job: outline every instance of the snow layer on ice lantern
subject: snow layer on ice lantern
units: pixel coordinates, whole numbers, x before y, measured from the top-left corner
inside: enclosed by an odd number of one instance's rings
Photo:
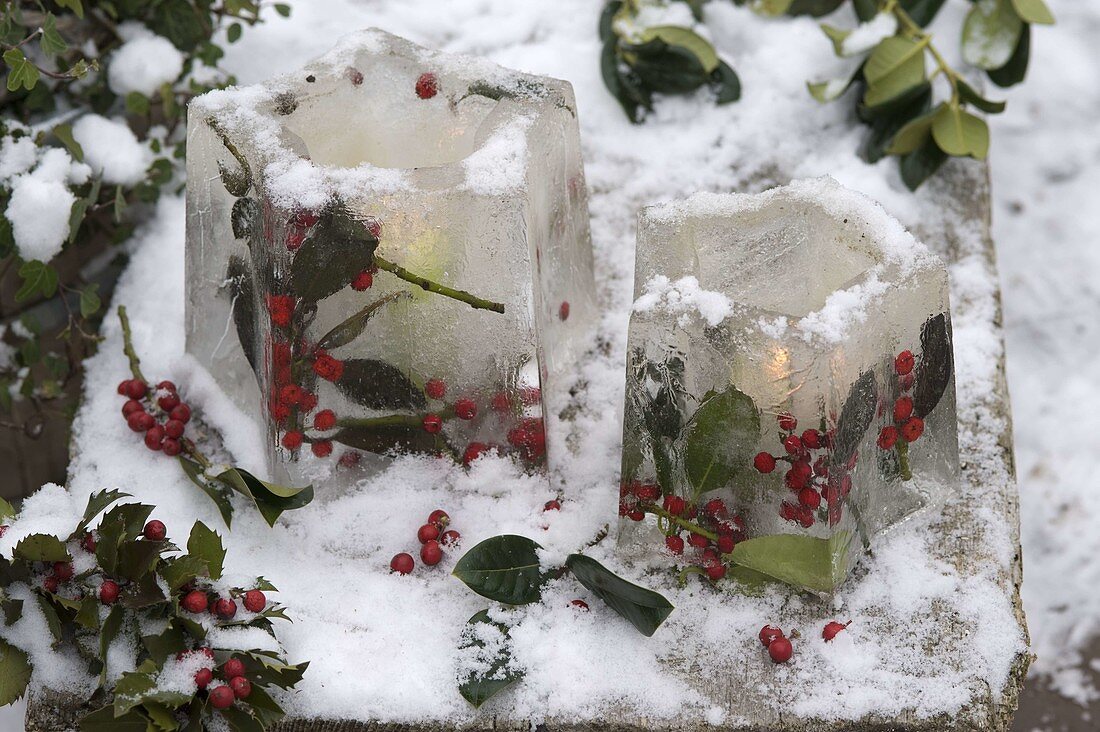
[[[564,407],[573,366],[587,346],[596,311],[586,196],[573,91],[564,81],[512,72],[481,60],[433,52],[375,29],[348,36],[333,51],[300,71],[256,86],[212,92],[194,101],[188,113],[187,346],[246,411],[265,420],[272,472],[279,478],[324,480],[332,469],[377,470],[392,454],[416,452],[469,461],[485,450],[497,448],[537,468],[565,447],[542,421]]]
[[[636,300],[630,323],[620,513],[625,524],[621,540],[634,551],[658,546],[716,577],[759,578],[756,572],[826,595],[843,581],[875,534],[943,500],[956,486],[959,474],[948,279],[944,265],[876,204],[827,178],[797,182],[757,195],[696,194],[684,201],[647,207],[640,218],[636,274]]]

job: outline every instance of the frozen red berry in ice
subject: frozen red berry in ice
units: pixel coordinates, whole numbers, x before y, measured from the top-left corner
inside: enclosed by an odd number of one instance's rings
[[[717,546],[720,553],[727,554],[733,551],[735,546],[736,542],[732,535],[723,535],[718,537]]]
[[[502,414],[510,412],[512,408],[512,404],[511,400],[507,394],[503,392],[498,392],[491,398],[490,403],[493,410]]]
[[[432,524],[442,529],[450,523],[450,518],[446,511],[442,509],[434,509],[427,519],[426,523]]]
[[[442,534],[439,540],[443,546],[452,546],[456,544],[460,541],[461,537],[460,533],[455,530],[448,530]]]
[[[694,532],[689,535],[688,542],[691,546],[698,548],[706,548],[709,543],[709,539],[705,536]]]
[[[837,634],[845,629],[849,623],[842,623],[835,621],[831,621],[824,626],[822,633],[823,639],[827,642],[832,640]]]
[[[663,502],[664,508],[671,516],[679,516],[683,514],[686,508],[686,502],[682,497],[674,495],[666,495]]]
[[[804,447],[801,439],[795,435],[789,435],[783,442],[784,447],[788,454],[796,455],[804,451]]]
[[[294,213],[291,219],[292,225],[301,228],[310,228],[318,222],[319,218],[317,214],[310,210],[306,209],[302,209]]]
[[[479,442],[474,442],[469,444],[464,452],[462,460],[464,465],[469,465],[491,449],[489,445]]]
[[[788,432],[795,430],[797,426],[797,419],[788,413],[785,413],[777,415],[777,423],[781,430]]]
[[[913,411],[913,401],[910,397],[902,396],[895,402],[893,410],[893,417],[896,422],[903,422],[911,416]]]
[[[376,239],[380,239],[382,231],[382,223],[380,219],[374,216],[367,216],[363,221],[364,226],[369,234]]]
[[[313,411],[318,404],[318,397],[309,391],[303,390],[299,403],[299,408],[302,413],[308,413]]]
[[[427,542],[422,546],[420,554],[421,558],[425,565],[432,566],[436,565],[441,561],[443,554],[440,544],[435,539]]]
[[[138,412],[142,412],[144,408],[141,402],[133,399],[129,399],[124,404],[122,408],[122,414],[127,418],[132,414]]]
[[[288,251],[294,252],[298,250],[304,242],[305,236],[305,231],[295,228],[287,232],[285,240],[285,244]]]
[[[561,504],[558,500],[554,499],[547,501],[544,505],[543,511],[557,511],[561,509]]]
[[[313,424],[314,428],[318,430],[325,431],[332,429],[336,423],[336,418],[335,414],[332,410],[326,409],[318,412],[314,415]]]
[[[209,684],[213,679],[213,673],[211,669],[203,667],[194,673],[194,680],[198,689],[202,690],[206,689]]]
[[[791,521],[797,521],[800,513],[798,506],[788,501],[782,501],[780,508],[780,515],[784,520]]]
[[[165,437],[165,429],[159,425],[155,425],[145,432],[144,442],[147,448],[154,451],[158,451],[162,448],[162,443]]]
[[[672,553],[676,555],[682,554],[684,550],[685,544],[684,540],[679,536],[672,535],[674,536],[667,536],[665,541],[667,549]]]
[[[899,433],[896,427],[888,425],[882,428],[878,437],[877,442],[878,447],[885,450],[893,447],[896,443],[898,439]]]
[[[776,460],[772,455],[766,452],[759,452],[754,459],[754,467],[761,473],[766,474],[772,472],[776,466]]]
[[[191,417],[191,411],[189,406],[181,403],[170,411],[169,418],[180,422],[184,424],[188,423]]]
[[[430,541],[434,541],[438,539],[440,535],[440,530],[435,524],[427,523],[420,527],[417,533],[418,540],[421,544],[425,544]]]
[[[333,448],[332,442],[327,440],[322,440],[320,441],[314,441],[311,445],[311,450],[314,455],[319,458],[325,458],[332,454]]]
[[[924,428],[924,423],[922,419],[918,417],[910,417],[901,428],[901,434],[907,442],[914,442],[922,435]]]
[[[238,699],[245,699],[251,694],[252,690],[251,684],[247,679],[242,676],[231,678],[229,685],[234,695]]]
[[[315,373],[320,377],[326,380],[334,382],[338,381],[343,375],[345,365],[344,362],[333,357],[324,351],[318,351],[315,357],[312,368]]]
[[[563,301],[559,307],[559,318],[563,321],[567,320],[570,314],[570,305],[568,301]]]
[[[577,608],[582,611],[589,611],[590,609],[588,604],[583,600],[579,599],[575,599],[570,602],[571,606]]]
[[[126,395],[133,399],[138,400],[142,399],[147,395],[148,387],[146,383],[140,379],[131,379],[127,385]]]
[[[221,598],[214,604],[214,614],[223,620],[231,620],[237,613],[237,603],[231,599],[225,598]]]
[[[903,376],[911,373],[915,365],[915,359],[913,354],[910,350],[905,350],[898,354],[894,364],[896,373]]]
[[[169,412],[180,404],[180,397],[174,392],[169,392],[158,396],[157,403],[160,408],[166,412]]]
[[[412,572],[414,568],[414,559],[409,553],[399,553],[392,558],[390,564],[391,570],[400,574],[406,575]]]
[[[812,475],[812,471],[807,463],[799,462],[786,472],[785,477],[785,482],[788,488],[792,490],[797,491],[809,485]],[[796,466],[804,466],[804,469]]]
[[[279,401],[289,406],[297,406],[300,402],[304,391],[299,386],[292,384],[288,384],[281,387],[279,391]]]
[[[807,448],[818,450],[822,445],[822,435],[817,429],[807,429],[802,434],[801,438],[802,442]]]
[[[635,487],[634,493],[639,500],[645,502],[653,502],[660,496],[660,490],[656,485],[650,484],[640,484]]]
[[[640,509],[635,509],[627,513],[627,517],[636,522],[640,522],[644,520],[646,514]]]
[[[118,600],[120,593],[120,587],[115,581],[107,579],[103,581],[99,588],[98,596],[101,603],[105,605],[109,605],[113,604]]]
[[[709,560],[704,563],[704,570],[707,575],[713,582],[721,579],[726,575],[726,568],[719,560]]]
[[[466,420],[471,420],[477,415],[477,408],[476,403],[471,399],[463,398],[456,401],[454,405],[455,415],[461,419]]]
[[[360,461],[361,457],[358,452],[348,451],[343,453],[339,459],[339,465],[348,468],[356,466]]]
[[[708,515],[713,517],[724,518],[728,516],[728,511],[724,502],[721,499],[715,498],[708,501],[703,508],[703,512]]]
[[[304,436],[302,432],[298,431],[288,431],[282,436],[281,443],[283,447],[289,450],[296,450],[300,448],[303,443]]]
[[[235,696],[231,688],[223,685],[215,688],[210,691],[208,699],[213,708],[219,710],[226,709],[232,706],[235,700]]]
[[[913,385],[915,381],[915,374],[910,373],[900,376],[899,377],[898,382],[899,386],[902,391],[908,391]]]
[[[232,657],[225,662],[222,671],[223,675],[227,680],[234,678],[244,676],[246,670],[243,661],[236,657]]]
[[[369,270],[365,270],[356,275],[351,284],[352,289],[359,291],[364,291],[372,287],[373,283],[373,275]]]
[[[438,378],[434,378],[428,380],[425,384],[424,390],[425,394],[428,398],[438,400],[443,398],[446,392],[446,386],[444,381]]]
[[[72,578],[74,574],[74,568],[71,562],[62,562],[61,561],[53,563],[52,568],[53,574],[62,582],[66,582]]]
[[[266,606],[266,595],[260,590],[254,589],[246,592],[244,596],[243,603],[246,610],[253,613],[258,613],[263,611]]]
[[[786,662],[793,656],[793,646],[788,638],[782,636],[773,640],[768,646],[768,652],[773,662],[777,664]]]
[[[198,590],[192,590],[185,595],[179,604],[187,611],[196,614],[205,612],[208,607],[208,598],[205,592]]]
[[[778,627],[770,625],[765,625],[760,629],[758,636],[764,647],[768,647],[776,639],[784,637],[783,631]]]
[[[423,430],[431,434],[435,434],[440,432],[443,424],[442,419],[438,414],[426,414],[422,421]]]
[[[425,100],[433,98],[438,92],[438,80],[435,74],[430,72],[425,72],[420,75],[415,84],[415,92],[418,97]]]
[[[285,327],[289,325],[292,319],[295,307],[295,300],[292,296],[282,295],[269,295],[266,299],[267,308],[273,324],[279,327]]]
[[[166,537],[166,527],[163,522],[154,519],[146,523],[143,529],[143,536],[147,539],[153,541],[163,541]]]
[[[814,510],[820,506],[821,500],[820,494],[811,487],[807,487],[800,490],[798,496],[799,503],[803,506],[809,509]]]
[[[87,553],[95,553],[97,542],[95,536],[91,533],[86,533],[81,540],[81,546]],[[0,536],[2,536],[2,532],[0,532]]]
[[[804,506],[800,506],[798,517],[799,524],[804,528],[810,528],[815,524],[816,520],[812,510]]]

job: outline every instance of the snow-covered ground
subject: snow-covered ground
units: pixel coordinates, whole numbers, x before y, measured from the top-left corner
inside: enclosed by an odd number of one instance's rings
[[[1026,85],[1009,93],[1009,112],[993,121],[994,231],[1000,251],[1023,510],[1027,612],[1038,660],[1035,672],[1053,675],[1059,689],[1083,701],[1095,693],[1080,672],[1080,650],[1100,625],[1100,537],[1090,461],[1100,450],[1099,387],[1090,367],[1100,332],[1096,317],[1100,304],[1091,264],[1099,264],[1100,212],[1095,192],[1100,184],[1100,140],[1097,136],[1100,8],[1066,0],[1051,2],[1061,25],[1033,33],[1033,69]],[[717,44],[741,73],[746,94],[735,106],[715,110],[701,100],[669,100],[649,126],[631,128],[599,80],[594,25],[600,4],[597,0],[516,3],[511,0],[398,0],[297,2],[289,22],[273,17],[230,50],[228,64],[246,84],[285,71],[326,50],[347,29],[373,25],[444,50],[486,55],[504,65],[570,79],[576,88],[593,206],[593,230],[609,316],[604,330],[621,332],[628,304],[635,201],[705,189],[735,189],[752,175],[752,150],[768,150],[799,176],[829,173],[879,199],[903,221],[917,214],[914,198],[898,185],[890,160],[870,169],[853,155],[861,131],[850,128],[840,105],[820,108],[800,91],[804,79],[836,68],[830,47],[810,19],[763,22],[722,0],[710,3],[707,16]],[[378,523],[371,515],[347,517],[320,506],[317,517],[284,534],[286,541],[314,542],[326,553],[373,560],[403,548],[393,546],[412,529],[364,530],[364,536],[347,536],[356,523]],[[182,260],[182,206],[169,200],[146,235],[119,292],[136,294],[138,282],[170,277],[165,291],[182,296],[182,272],[164,275],[162,264]],[[312,621],[333,630],[309,649],[290,627],[285,631],[295,650],[319,661],[318,669],[348,641],[367,643],[374,620],[366,607],[357,623],[348,626],[348,609],[325,606],[344,597],[339,588],[295,578],[314,592],[308,612]],[[182,323],[182,300],[154,304],[136,337],[165,351],[146,355],[154,373],[188,382],[195,398],[217,404],[211,389],[172,357],[182,350],[182,330],[151,331],[158,318]],[[74,466],[73,490],[84,492],[106,481],[131,481],[123,466],[144,454],[126,443],[125,427],[110,425],[100,454],[85,454]],[[531,534],[541,529],[535,509],[546,497],[532,485],[529,507],[513,504],[502,527],[472,515],[456,528],[472,535],[488,534],[493,528]],[[556,516],[547,544],[582,543],[599,522],[581,515],[592,506],[580,501]],[[100,393],[120,378],[121,355],[105,352],[93,366],[91,404],[116,409],[115,401]],[[580,617],[572,632],[607,653],[621,652],[616,628]],[[601,685],[605,694],[630,693],[649,683],[654,698],[685,693],[664,679],[627,676]],[[208,506],[182,483],[181,494],[156,498],[165,509],[218,522]],[[614,474],[613,440],[596,440],[581,466],[604,465],[607,476],[575,476],[587,484]],[[349,577],[332,571],[330,582],[363,582],[362,597],[386,597],[394,577]],[[251,561],[282,561],[272,550],[246,541],[236,547],[235,569],[245,572]],[[404,516],[412,499],[431,509],[434,496],[412,492],[371,508]],[[150,485],[179,483],[168,461],[150,461],[142,476]],[[415,591],[399,599],[410,608],[432,602],[434,585],[418,578]],[[473,481],[521,481],[502,466],[487,466]],[[595,434],[619,429],[613,409],[587,426]],[[834,142],[827,151],[808,148],[804,141],[825,131]],[[640,649],[632,660],[634,669],[651,669],[652,656]],[[450,632],[413,623],[397,632],[414,634]],[[641,150],[658,176],[637,177]],[[422,467],[390,477],[399,482],[425,477]],[[598,380],[613,374],[606,364],[595,364],[588,377]],[[74,512],[56,492],[47,499],[62,514]],[[442,683],[438,667],[423,676],[424,689]],[[248,435],[236,435],[238,453],[252,453]],[[0,730],[18,729],[11,714],[0,713]],[[563,619],[548,616],[527,624],[530,631]],[[471,484],[442,475],[460,492],[474,492]],[[532,657],[531,687],[538,684],[537,664],[553,659]],[[235,418],[226,407],[216,420],[229,425]],[[398,607],[383,609],[388,619],[407,614]],[[407,689],[409,703],[423,693],[420,686]],[[398,717],[402,694],[389,695]],[[578,657],[574,671],[582,680],[586,671]],[[82,417],[87,437],[91,405]]]

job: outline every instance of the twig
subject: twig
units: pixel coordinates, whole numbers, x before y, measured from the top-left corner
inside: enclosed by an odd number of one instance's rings
[[[478,297],[470,293],[445,286],[413,273],[394,263],[376,255],[374,255],[374,264],[380,269],[391,273],[398,277],[427,291],[442,295],[468,304],[475,309],[485,309],[500,313],[506,312],[504,304],[491,301]]]
[[[140,366],[140,360],[135,351],[133,346],[130,325],[125,306],[119,305],[117,312],[122,326],[124,342],[124,352],[128,359],[131,372],[134,378],[139,379],[144,382],[148,383],[141,371]]]

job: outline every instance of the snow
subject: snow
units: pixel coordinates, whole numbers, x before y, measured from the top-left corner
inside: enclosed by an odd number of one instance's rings
[[[467,548],[486,536],[509,531],[530,536],[560,556],[586,543],[614,513],[626,322],[632,306],[634,216],[639,205],[704,189],[723,192],[758,188],[771,169],[801,178],[826,173],[867,194],[907,225],[930,224],[931,193],[905,191],[890,160],[868,167],[854,155],[861,134],[844,102],[822,107],[805,95],[804,79],[840,66],[811,18],[764,21],[726,2],[707,5],[707,24],[718,48],[740,73],[746,91],[739,104],[715,109],[705,96],[663,100],[645,127],[630,126],[598,77],[597,3],[578,0],[517,4],[503,0],[332,2],[296,4],[290,22],[274,17],[228,50],[227,65],[247,84],[293,69],[349,28],[371,24],[444,50],[486,55],[498,63],[571,80],[577,92],[605,317],[600,330],[609,349],[584,364],[585,406],[576,417],[577,452],[563,467],[563,482],[549,487],[502,459],[482,459],[467,473],[424,459],[400,460],[387,474],[340,496],[322,496],[269,531],[241,502],[228,543],[227,571],[269,577],[296,623],[275,623],[292,661],[313,660],[299,693],[288,697],[292,711],[386,720],[475,717],[455,691],[460,632],[468,616],[488,605],[447,575],[458,554],[449,553],[440,567],[401,578],[384,571],[390,555],[415,549],[415,529],[434,507],[448,508]],[[920,543],[930,517],[890,533],[875,548],[875,557],[832,607],[770,591],[759,597],[716,596],[698,585],[659,587],[678,608],[655,638],[646,641],[573,582],[558,580],[542,605],[508,611],[516,662],[527,668],[527,678],[484,709],[540,719],[562,713],[590,717],[608,704],[635,705],[658,719],[700,717],[718,724],[725,714],[662,665],[730,659],[785,682],[784,709],[845,719],[915,703],[918,715],[953,712],[988,685],[998,689],[1023,643],[1007,602],[989,575],[962,584],[952,565]],[[1096,119],[1100,106],[1093,38],[1100,32],[1100,13],[1082,4],[1052,1],[1060,26],[1034,29],[1030,79],[1010,94],[1009,112],[992,120],[995,227],[1003,276],[1027,574],[1024,595],[1039,673],[1082,702],[1097,695],[1083,672],[1083,648],[1100,633],[1100,535],[1093,458],[1100,450],[1100,390],[1088,367],[1100,353],[1094,272],[1100,267]],[[195,518],[222,530],[215,509],[168,461],[150,455],[118,419],[114,385],[125,373],[117,322],[108,318],[101,350],[89,363],[86,403],[77,417],[69,493],[52,487],[27,500],[23,516],[0,542],[5,554],[24,533],[70,530],[90,491],[115,485],[159,506],[157,514],[180,539]],[[130,246],[133,258],[114,298],[129,305],[146,372],[184,384],[184,394],[223,435],[228,453],[248,469],[261,466],[262,445],[258,431],[183,353],[182,203],[168,196]],[[993,387],[1001,345],[991,327],[997,290],[988,262],[972,252],[951,266],[953,304],[968,314],[955,320],[960,413],[985,420],[988,433],[964,435],[964,448],[981,461],[994,454],[1001,429],[980,398]],[[914,651],[939,636],[921,617],[909,617],[912,636],[888,644],[873,630],[882,606],[900,614],[932,599],[950,608],[974,632],[971,655],[946,668]],[[806,616],[791,665],[774,670],[764,660],[754,629],[799,612]],[[995,567],[1009,567],[1014,549],[999,517],[982,508],[980,550]],[[75,658],[36,666],[35,684],[80,688],[85,679]],[[50,651],[30,612],[14,631],[40,659]],[[830,619],[854,622],[829,645],[820,640],[820,626]],[[588,553],[627,575],[608,540]],[[562,489],[562,511],[542,514],[541,504]],[[590,614],[568,604],[576,596],[590,602]]]
[[[679,323],[682,327],[687,325],[691,313],[698,313],[711,327],[716,326],[733,313],[733,302],[722,293],[707,290],[701,287],[697,278],[693,276],[686,276],[674,282],[664,275],[656,275],[644,284],[644,294],[634,302],[634,312],[645,312],[660,310],[680,315]]]
[[[894,35],[897,31],[898,23],[896,16],[891,12],[881,12],[869,21],[860,24],[845,37],[841,45],[843,55],[852,56],[869,51],[884,39]]]
[[[124,121],[111,119],[95,114],[86,114],[73,124],[72,132],[74,139],[82,146],[85,162],[108,184],[134,185],[144,179],[147,169],[152,161],[152,152],[139,141]]]
[[[37,147],[30,136],[25,136],[17,139],[10,137],[5,137],[0,145],[0,181],[4,181],[16,175],[24,173],[33,166],[37,158]]]
[[[502,128],[494,132],[485,143],[462,161],[466,173],[465,188],[480,195],[501,195],[519,189],[524,183],[527,171],[527,130],[535,121],[532,115],[520,115]]]
[[[87,166],[75,165],[68,152],[62,149],[55,148],[44,151],[35,170],[17,176],[11,180],[11,194],[5,213],[6,218],[10,221],[15,242],[21,256],[25,259],[47,262],[59,253],[69,234],[69,212],[76,200],[66,183],[80,181],[87,176]]]
[[[164,84],[171,84],[178,78],[183,69],[184,56],[168,39],[152,34],[136,36],[122,44],[111,56],[107,68],[108,85],[115,94],[123,97],[134,92],[150,97],[157,93]]]

